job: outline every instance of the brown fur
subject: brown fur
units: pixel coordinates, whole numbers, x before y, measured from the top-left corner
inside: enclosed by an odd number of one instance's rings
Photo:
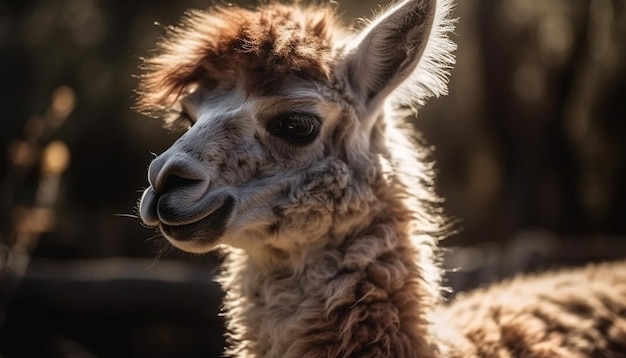
[[[335,24],[335,16],[331,16],[334,11],[330,6],[312,8],[290,7],[278,4],[273,4],[260,7],[254,11],[233,6],[218,6],[206,12],[189,11],[179,27],[171,27],[165,39],[158,44],[157,55],[145,61],[146,74],[142,78],[138,108],[146,113],[167,109],[172,106],[180,94],[196,85],[206,86],[218,81],[235,81],[242,76],[245,82],[244,87],[248,91],[272,88],[274,83],[281,81],[286,75],[294,73],[303,78],[319,81],[329,80],[333,55],[332,41],[341,31]]]
[[[225,265],[228,269],[220,279],[227,294],[225,305],[228,320],[229,337],[233,345],[228,351],[230,357],[248,356],[253,351],[255,357],[301,357],[306,358],[381,357],[437,358],[438,347],[426,314],[435,308],[438,281],[432,281],[426,259],[431,256],[430,243],[424,242],[418,246],[406,234],[413,213],[402,203],[403,197],[400,190],[382,185],[374,185],[378,190],[368,211],[374,219],[370,226],[350,236],[341,246],[309,252],[300,273],[292,272],[290,268],[277,268],[269,274],[243,254],[236,251],[230,252]],[[356,193],[338,198],[340,205],[350,206],[348,199]],[[323,175],[315,180],[326,187],[333,187]],[[349,182],[345,194],[353,190]],[[379,200],[386,203],[384,207],[379,206]]]
[[[626,262],[592,265],[574,270],[564,270],[533,276],[519,277],[489,288],[458,296],[450,306],[437,310],[439,328],[453,326],[459,336],[449,342],[454,349],[450,356],[459,357],[504,357],[545,358],[559,357],[570,358],[597,357],[612,358],[625,357],[626,351]]]

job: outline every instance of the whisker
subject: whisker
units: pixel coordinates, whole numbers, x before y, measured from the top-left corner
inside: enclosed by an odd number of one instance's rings
[[[209,273],[211,276],[215,276],[219,274],[221,272],[222,266],[218,264],[213,268],[211,269]]]
[[[158,239],[165,239],[165,238],[162,233],[157,233],[156,235],[149,237],[145,240],[146,242],[151,241]]]
[[[135,219],[140,219],[140,217],[138,215],[134,214],[117,213],[112,215],[118,217],[123,217]]]
[[[156,265],[156,264],[160,259],[165,254],[171,249],[169,246],[165,246],[158,250],[158,251],[153,261],[146,269],[147,270],[149,270]]]

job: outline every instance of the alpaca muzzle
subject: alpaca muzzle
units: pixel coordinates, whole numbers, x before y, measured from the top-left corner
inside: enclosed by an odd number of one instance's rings
[[[186,251],[195,251],[190,245],[200,244],[205,247],[207,243],[214,243],[223,235],[227,227],[227,223],[235,207],[235,197],[226,192],[210,190],[210,180],[197,161],[183,153],[166,151],[151,163],[148,173],[150,187],[145,190],[140,201],[139,211],[142,222],[147,226],[159,228],[168,240],[174,245]]]

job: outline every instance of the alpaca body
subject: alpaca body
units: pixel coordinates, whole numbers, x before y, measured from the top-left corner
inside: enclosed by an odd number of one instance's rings
[[[591,264],[583,268],[562,270],[535,275],[521,276],[490,287],[459,295],[449,306],[441,305],[433,316],[437,321],[435,325],[441,332],[440,339],[451,333],[447,345],[453,347],[451,357],[513,357],[536,358],[567,357],[601,357],[612,358],[625,357],[626,351],[626,262]]]
[[[385,261],[361,257],[360,263],[337,259],[345,256],[338,252],[325,252],[325,257],[312,261],[312,267],[305,269],[303,275],[286,276],[262,274],[246,261],[246,255],[233,255],[226,264],[250,269],[237,271],[238,275],[223,283],[227,293],[225,307],[238,307],[228,325],[242,339],[230,352],[233,357],[375,357],[508,358],[512,357],[535,358],[551,358],[624,357],[626,345],[626,262],[591,264],[586,267],[518,277],[486,288],[459,295],[452,303],[429,306],[419,294],[421,289],[404,284],[419,278],[389,267],[399,267],[390,260],[401,260],[389,246],[378,256]],[[420,312],[415,307],[432,308],[430,313]],[[340,287],[337,292],[328,292],[328,286]],[[390,287],[395,280],[399,296]],[[257,282],[244,289],[241,283]],[[341,269],[347,265],[353,270]]]
[[[438,349],[427,317],[438,301],[438,270],[434,264],[425,265],[432,252],[427,249],[431,244],[425,241],[421,243],[423,258],[415,248],[416,243],[397,229],[407,223],[397,220],[409,213],[397,212],[398,204],[393,211],[382,205],[372,219],[372,224],[344,241],[338,246],[330,245],[302,253],[302,266],[294,270],[291,265],[276,263],[270,266],[257,263],[245,252],[234,250],[228,254],[220,280],[226,293],[224,306],[226,315],[229,319],[228,328],[234,345],[230,353],[235,357],[438,357]]]
[[[187,252],[203,253],[220,247],[226,255],[220,280],[226,294],[224,304],[229,340],[228,354],[239,357],[412,357],[419,358],[442,357],[577,356],[624,352],[624,275],[604,277],[609,268],[593,273],[562,274],[538,279],[536,284],[525,282],[505,284],[442,309],[441,284],[436,245],[447,227],[433,189],[432,165],[425,150],[414,143],[412,131],[404,122],[406,107],[414,108],[428,97],[445,94],[448,69],[452,66],[454,45],[447,37],[452,28],[450,0],[406,0],[390,6],[358,33],[341,28],[331,7],[267,4],[253,11],[228,5],[188,14],[180,27],[172,27],[153,57],[145,61],[138,107],[145,112],[162,116],[167,124],[186,127],[180,138],[151,163],[148,173],[150,187],[144,191],[139,209],[143,224],[158,228],[172,245]],[[568,301],[594,334],[568,339]],[[554,322],[542,315],[545,307],[557,306],[560,298],[551,292],[564,288],[567,299]],[[569,283],[603,277],[601,282],[591,284],[593,298]],[[507,303],[509,292],[522,291],[520,304]],[[606,294],[609,284],[617,288],[616,293]]]

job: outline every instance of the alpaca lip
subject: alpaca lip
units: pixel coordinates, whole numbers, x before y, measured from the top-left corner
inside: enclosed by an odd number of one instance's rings
[[[227,222],[231,215],[235,206],[235,198],[229,195],[225,199],[222,205],[207,216],[195,222],[181,225],[170,225],[162,223],[159,226],[162,232],[168,239],[179,242],[187,242],[194,241],[194,243],[213,243],[223,235],[227,226]]]

